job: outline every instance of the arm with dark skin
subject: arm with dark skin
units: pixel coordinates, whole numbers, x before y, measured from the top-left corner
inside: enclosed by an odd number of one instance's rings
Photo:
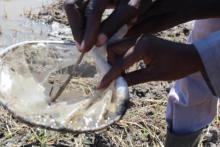
[[[159,38],[147,35],[161,31],[187,21],[195,19],[220,17],[220,0],[186,0],[182,1],[172,0],[158,0],[154,3],[148,0],[117,0],[113,1],[109,0],[89,0],[85,2],[81,0],[70,1],[65,2],[65,7],[73,34],[81,52],[86,52],[90,50],[93,45],[103,45],[122,25],[132,23],[132,27],[126,36],[127,38],[121,40],[113,44],[108,47],[108,58],[113,67],[110,70],[104,77],[98,88],[106,88],[110,83],[112,81],[123,73],[130,66],[139,60],[143,60],[147,66],[147,68],[125,74],[124,77],[127,81],[129,85],[137,84],[150,81],[166,80],[175,80],[195,72],[203,69],[202,61],[194,46],[167,41]],[[105,21],[101,23],[101,17],[104,10],[110,6],[115,7],[114,11]]]
[[[120,28],[125,24],[130,23],[131,20],[139,15],[143,14],[152,4],[152,0],[66,0],[64,5],[69,22],[74,38],[78,44],[79,50],[82,52],[87,52],[96,44],[103,45],[107,40],[106,35],[100,35],[100,31],[102,30],[108,34],[108,36],[112,36]],[[102,16],[105,9],[110,8],[108,7],[114,8],[114,12],[103,22],[101,23]],[[106,27],[110,25],[112,27]]]
[[[179,1],[175,0],[157,0],[153,4],[152,0],[65,0],[65,8],[68,18],[73,35],[78,45],[81,52],[86,52],[90,50],[95,44],[99,45],[103,45],[115,32],[125,24],[128,24],[132,22],[133,27],[129,30],[128,36],[140,35],[141,33],[147,34],[151,34],[156,32],[161,31],[187,21],[195,19],[207,18],[220,17],[220,0],[183,0]],[[104,10],[109,8],[113,8],[115,10],[113,12],[105,21],[101,23],[101,18]]]
[[[202,0],[200,1],[194,0],[178,1],[172,0],[158,0],[142,17],[141,15],[139,19],[136,23],[129,31],[126,37],[131,36],[143,34],[150,34],[165,30],[172,27],[185,22],[197,19],[215,18],[220,17],[220,1],[216,0]]]
[[[106,88],[111,82],[123,73],[123,76],[127,82],[129,86],[146,82],[153,81],[167,81],[179,79],[193,73],[203,69],[203,65],[195,47],[192,45],[172,42],[152,36],[143,36],[136,40],[128,39],[119,41],[112,44],[108,46],[108,59],[112,66],[110,70],[104,77],[99,85],[98,89]],[[128,73],[125,72],[128,67],[141,60],[143,60],[147,67],[143,69],[138,70]]]

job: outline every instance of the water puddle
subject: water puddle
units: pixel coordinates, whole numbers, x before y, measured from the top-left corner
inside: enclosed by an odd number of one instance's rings
[[[48,5],[54,0],[0,0],[0,49],[2,49],[15,43],[28,40],[40,40],[47,39],[48,34],[51,30],[50,26],[42,22],[38,22],[27,19],[25,15],[32,13],[38,13],[38,12],[42,6]]]

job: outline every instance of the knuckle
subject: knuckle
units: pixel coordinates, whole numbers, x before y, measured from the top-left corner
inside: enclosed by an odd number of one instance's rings
[[[157,45],[157,39],[156,41],[155,37],[151,36],[144,36],[140,38],[137,43],[136,48],[139,52],[141,52],[143,56],[149,56],[149,54],[152,54],[154,52]]]
[[[129,0],[128,5],[133,7],[137,9],[140,7],[140,0]]]
[[[144,13],[147,9],[152,3],[152,0],[129,0],[128,5],[138,10],[140,14],[141,13]]]
[[[69,8],[75,5],[77,0],[65,0],[64,2],[64,6],[65,8]]]
[[[88,11],[92,14],[100,14],[98,13],[102,12],[103,8],[105,4],[104,5],[105,1],[105,0],[100,1],[98,0],[95,1],[93,0],[91,1],[90,1],[87,7],[87,11]]]
[[[156,41],[154,37],[152,36],[143,36],[143,38],[142,36],[138,42],[138,46],[139,45],[143,48],[147,48],[151,49],[154,48],[154,47],[156,43]]]
[[[107,46],[106,50],[108,54],[113,54],[114,52],[114,45],[110,44],[112,45],[107,45]]]
[[[114,64],[114,68],[118,71],[122,71],[124,66],[124,61],[122,59],[118,59],[115,65]]]
[[[82,9],[87,5],[89,1],[87,0],[65,0],[64,3],[64,8],[69,8]]]
[[[114,64],[116,59],[117,59],[116,55],[112,50],[111,48],[107,48],[106,52],[107,50],[107,58],[110,64]]]

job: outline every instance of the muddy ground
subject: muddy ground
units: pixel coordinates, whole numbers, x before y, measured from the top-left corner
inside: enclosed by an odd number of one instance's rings
[[[65,147],[70,146],[129,146],[142,146],[159,147],[164,145],[166,131],[165,112],[167,101],[167,96],[171,86],[174,82],[170,82],[153,82],[137,85],[130,88],[131,99],[128,110],[122,120],[107,128],[99,132],[82,134],[75,134],[55,132],[39,128],[30,127],[18,121],[2,107],[0,109],[0,146],[61,146]],[[61,24],[68,25],[64,11],[62,2],[57,1],[48,7],[43,7],[41,12],[37,15],[29,15],[27,16],[38,21],[44,21],[52,25],[59,25]],[[191,23],[187,23],[157,34],[160,37],[179,42],[186,42],[186,39],[191,29]],[[213,122],[211,127],[205,133],[206,135],[203,140],[202,146],[211,147],[220,146],[219,135],[219,119],[216,118]],[[64,34],[57,32],[58,36],[64,36],[58,39],[71,38],[71,36],[66,37],[64,32]],[[135,68],[142,68],[142,64],[140,64]]]

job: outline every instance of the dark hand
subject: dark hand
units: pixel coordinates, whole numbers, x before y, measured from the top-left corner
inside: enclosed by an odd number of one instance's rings
[[[70,25],[74,38],[78,44],[78,46],[81,52],[85,52],[90,50],[94,44],[98,43],[100,45],[105,43],[109,37],[110,37],[120,28],[125,24],[130,23],[132,19],[133,19],[142,14],[151,6],[152,2],[151,0],[65,0],[65,8]],[[114,7],[115,9],[113,13],[101,24],[101,20],[104,10],[109,7]]]
[[[150,36],[151,37],[144,36],[146,37],[142,37],[136,41],[136,39],[127,39],[113,44],[108,47],[108,56],[109,62],[113,65],[109,72],[105,75],[100,84],[99,89],[105,88],[115,79],[122,74],[125,70],[138,61],[143,60],[147,67],[139,70],[128,73],[123,74],[123,76],[127,82],[129,86],[132,85],[150,81],[160,81],[158,80],[165,81],[174,80],[178,79],[195,72],[201,70],[203,66],[200,58],[194,46],[192,45],[182,44],[164,40],[156,37]]]
[[[126,37],[137,36],[141,34],[150,34],[158,32],[172,27],[185,22],[196,19],[202,19],[207,18],[220,17],[220,1],[218,0],[184,0],[180,1],[176,0],[157,0],[148,11],[138,17],[137,21],[129,31]]]

